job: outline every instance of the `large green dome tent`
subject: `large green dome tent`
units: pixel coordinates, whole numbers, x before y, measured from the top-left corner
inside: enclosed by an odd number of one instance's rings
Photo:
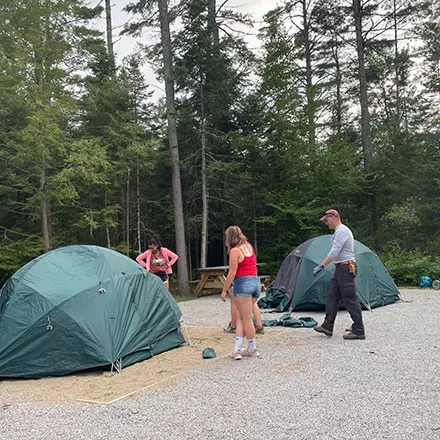
[[[56,249],[37,258],[19,269],[5,284],[0,292],[0,376],[25,377],[59,376],[75,371],[99,367],[114,367],[118,369],[176,347],[185,342],[180,325],[181,311],[159,278],[147,272],[138,264],[122,254],[102,247],[77,245]]]
[[[303,243],[293,250],[286,258],[280,268],[276,277],[269,287],[264,298],[260,299],[259,304],[260,308],[275,308],[279,311],[295,310],[317,310],[325,308],[326,299],[330,286],[330,281],[334,272],[334,264],[328,265],[322,273],[316,277],[313,274],[313,268],[320,264],[327,255],[331,247],[331,235],[321,235]],[[399,292],[393,280],[376,254],[363,244],[355,240],[354,250],[358,268],[356,279],[357,292],[361,303],[365,308],[373,308],[393,303],[400,299]]]

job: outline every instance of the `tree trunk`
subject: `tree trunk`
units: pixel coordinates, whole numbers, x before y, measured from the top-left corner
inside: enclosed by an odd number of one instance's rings
[[[369,108],[367,90],[367,83],[364,56],[364,42],[362,32],[362,13],[361,0],[353,0],[354,19],[355,23],[356,37],[356,42],[358,61],[358,70],[360,90],[361,123],[362,135],[362,142],[364,157],[365,168],[368,170],[371,168],[373,160],[373,148],[371,134]]]
[[[223,258],[223,265],[227,265],[228,263],[228,255],[226,246],[225,237],[224,231],[226,230],[226,226],[224,218],[224,215],[222,215],[222,232],[223,230],[222,236],[222,240]]]
[[[109,58],[113,73],[115,72],[115,61],[113,41],[112,34],[112,26],[111,5],[110,0],[105,0],[106,22],[107,49],[108,51]]]
[[[110,230],[109,226],[106,220],[105,231],[106,229],[107,247],[109,248],[111,247],[111,243]],[[104,194],[104,206],[107,206],[107,202],[108,198],[107,195],[107,191],[105,191]]]
[[[394,40],[395,62],[395,78],[396,100],[396,128],[398,131],[400,127],[401,111],[401,106],[399,76],[399,62],[398,39],[397,13],[396,0],[393,0],[393,14],[394,24],[393,22],[394,28]]]
[[[110,230],[107,224],[106,226],[106,230],[107,246],[109,248],[111,248],[111,241],[110,234]]]
[[[42,204],[42,219],[41,217],[42,224],[42,232],[44,244],[44,252],[47,252],[51,250],[51,243],[49,231],[49,224],[48,207],[49,201],[45,198]]]
[[[124,191],[125,187],[124,184],[123,179],[122,177],[119,183],[120,191],[120,204],[121,208],[120,225],[120,232],[119,232],[122,238],[122,242],[126,242],[126,216],[123,212],[123,208],[125,205],[125,196]]]
[[[137,217],[137,234],[138,254],[142,253],[141,238],[141,219],[140,198],[140,183],[139,162],[139,157],[137,157],[136,162],[136,182],[137,186],[136,191],[136,195]]]
[[[191,282],[192,280],[192,269],[193,271],[192,261],[191,242],[191,234],[189,233],[187,234],[188,240],[187,248],[188,250],[188,264],[189,276]]]
[[[339,58],[338,37],[335,33],[335,43],[332,49],[333,54],[333,58],[335,62],[336,76],[335,74],[336,90],[336,102],[334,120],[334,127],[335,127],[338,139],[341,139],[342,135],[342,96],[341,89],[342,79],[341,68]]]
[[[374,240],[376,241],[376,234],[378,225],[377,212],[375,175],[372,169],[373,165],[374,154],[371,133],[366,74],[365,65],[364,42],[362,32],[362,11],[361,0],[353,0],[354,17],[356,34],[356,43],[358,59],[358,68],[360,91],[361,121],[362,137],[362,143],[364,155],[364,163],[367,174],[367,186],[366,190],[368,195],[368,202],[371,214],[371,223]]]
[[[127,169],[126,194],[126,239],[127,251],[127,255],[129,255],[130,243],[130,199],[129,195],[130,189],[130,168]]]
[[[216,0],[208,0],[208,26],[210,30],[212,36],[214,48],[218,48],[219,44],[219,34],[218,27],[216,23]]]
[[[168,125],[168,135],[171,155],[172,175],[172,181],[174,208],[174,217],[176,240],[176,251],[179,257],[177,262],[178,266],[178,279],[179,291],[181,295],[185,295],[189,293],[185,232],[180,171],[178,143],[176,121],[176,114],[174,96],[174,85],[172,51],[169,23],[167,0],[158,0],[160,25],[161,29],[161,42],[163,55],[166,98],[167,117]]]
[[[304,44],[304,50],[306,66],[306,90],[307,108],[306,115],[308,123],[308,143],[312,148],[315,144],[316,129],[315,124],[315,96],[312,75],[313,77],[311,55],[310,29],[308,15],[308,7],[307,2],[303,0],[302,5],[303,32]]]
[[[205,268],[207,265],[208,237],[209,229],[208,223],[209,217],[208,192],[209,193],[206,173],[207,144],[207,134],[206,130],[208,117],[212,125],[212,115],[206,115],[204,103],[205,99],[210,102],[210,96],[205,96],[204,84],[203,77],[201,77],[200,95],[201,99],[201,172],[202,194],[202,220],[201,243],[201,267]],[[214,59],[217,61],[219,45],[219,33],[216,21],[216,0],[208,0],[207,9],[207,19],[208,29],[212,39]]]
[[[252,180],[253,190],[252,188],[253,196],[253,244],[256,255],[258,252],[258,243],[257,228],[257,224],[256,215],[257,217],[256,210],[256,193],[254,179],[252,175]]]
[[[204,111],[204,103],[203,82],[201,82],[201,156],[201,174],[202,196],[202,219],[201,242],[201,268],[206,268],[207,264],[207,252],[208,230],[208,194],[206,170],[206,121]]]
[[[51,242],[49,222],[49,202],[46,197],[45,192],[46,175],[46,171],[44,167],[43,167],[40,178],[40,188],[43,195],[43,199],[41,207],[41,223],[43,240],[44,252],[47,252],[51,250]]]

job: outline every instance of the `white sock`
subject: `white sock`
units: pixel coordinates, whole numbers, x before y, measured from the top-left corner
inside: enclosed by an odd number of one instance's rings
[[[251,350],[255,350],[256,348],[256,339],[254,338],[250,339],[247,340],[248,345],[248,349]]]
[[[236,341],[235,343],[234,352],[241,350],[243,345],[244,337],[242,336],[236,336]]]

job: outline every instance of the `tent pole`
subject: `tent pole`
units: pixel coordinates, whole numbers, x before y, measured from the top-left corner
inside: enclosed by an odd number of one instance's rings
[[[187,329],[182,320],[180,323],[183,331],[182,332],[185,339],[188,345],[192,345],[188,329]],[[186,332],[186,337],[185,335]]]

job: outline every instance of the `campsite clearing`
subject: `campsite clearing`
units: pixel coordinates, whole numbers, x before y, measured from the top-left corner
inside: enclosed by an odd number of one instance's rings
[[[22,381],[0,381],[0,436],[14,440],[103,440],[117,436],[121,440],[140,440],[157,438],[199,440],[203,439],[304,440],[363,440],[368,438],[378,440],[440,440],[440,349],[437,312],[440,308],[440,293],[435,290],[400,290],[405,301],[363,312],[367,335],[366,341],[343,341],[342,334],[351,321],[346,311],[341,311],[337,319],[333,338],[328,338],[306,328],[271,328],[258,341],[261,358],[236,361],[221,356],[214,360],[201,360],[202,345],[196,352],[198,363],[192,365],[165,386],[153,387],[106,405],[74,401],[43,401],[26,397],[24,385],[21,397],[14,393],[14,382],[20,385]],[[221,328],[229,320],[229,304],[223,304],[217,294],[179,303],[186,325]],[[321,323],[323,312],[294,313],[295,317],[309,315]],[[152,369],[156,357],[132,366]],[[225,349],[227,353],[233,342],[233,335],[225,335]],[[264,314],[268,320],[281,314]],[[178,349],[167,352],[175,359]],[[31,384],[45,383],[40,380],[25,382]],[[269,337],[276,330],[276,337]]]

